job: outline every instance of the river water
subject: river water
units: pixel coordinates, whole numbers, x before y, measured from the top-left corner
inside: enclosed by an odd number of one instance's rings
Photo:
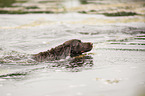
[[[0,84],[0,96],[144,96],[145,86],[145,27],[144,18],[141,16],[108,17],[103,15],[89,14],[82,14],[74,12],[75,13],[51,14],[26,14],[16,15],[1,14],[0,17]],[[79,39],[85,42],[93,42],[93,50],[87,53],[79,58],[71,58],[69,57],[65,59],[51,62],[43,62],[39,63],[31,59],[31,54],[34,54],[45,51],[49,49],[57,46],[70,39]]]

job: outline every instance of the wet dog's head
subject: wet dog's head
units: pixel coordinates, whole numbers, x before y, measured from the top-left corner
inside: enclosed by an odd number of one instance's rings
[[[87,52],[91,50],[93,48],[93,44],[90,42],[80,42],[82,41],[77,39],[74,39],[67,41],[63,44],[70,47],[71,51],[70,52],[70,56],[72,57],[80,55],[85,52]]]

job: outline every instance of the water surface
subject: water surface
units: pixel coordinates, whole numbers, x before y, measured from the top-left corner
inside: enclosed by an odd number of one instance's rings
[[[73,13],[69,13],[65,14],[46,14],[12,15],[0,15],[0,57],[0,96],[59,96],[124,96],[140,96],[144,90],[145,82],[144,70],[145,68],[145,26],[144,22],[133,22],[133,21],[126,23],[122,22],[118,23],[118,17],[114,18],[108,17],[101,15],[92,15]],[[47,62],[39,63],[31,59],[31,54],[42,52],[59,45],[66,41],[71,39],[80,39],[85,42],[92,42],[94,46],[93,50],[84,55],[83,55],[81,59],[77,59],[67,58],[62,60],[51,62]],[[116,20],[115,23],[111,22],[105,22],[108,20]],[[126,18],[132,18],[131,16]]]

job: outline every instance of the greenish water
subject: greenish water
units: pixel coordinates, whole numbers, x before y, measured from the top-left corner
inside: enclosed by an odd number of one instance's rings
[[[109,1],[101,0],[0,0],[0,14],[22,14],[39,13],[48,13],[46,14],[55,13],[59,13],[76,12],[88,14],[102,14],[106,16],[126,16],[143,15],[144,17],[145,13],[144,8],[145,3],[144,0],[127,0],[123,1],[117,0],[107,0]]]
[[[12,7],[12,4],[16,2],[16,0],[0,0],[0,7]]]

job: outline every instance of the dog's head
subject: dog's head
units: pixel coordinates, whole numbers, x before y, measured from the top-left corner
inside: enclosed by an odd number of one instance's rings
[[[90,42],[80,42],[82,41],[77,39],[74,39],[67,41],[63,44],[70,47],[71,51],[70,52],[70,56],[72,57],[80,55],[85,52],[87,52],[91,50],[93,48],[93,44]]]

